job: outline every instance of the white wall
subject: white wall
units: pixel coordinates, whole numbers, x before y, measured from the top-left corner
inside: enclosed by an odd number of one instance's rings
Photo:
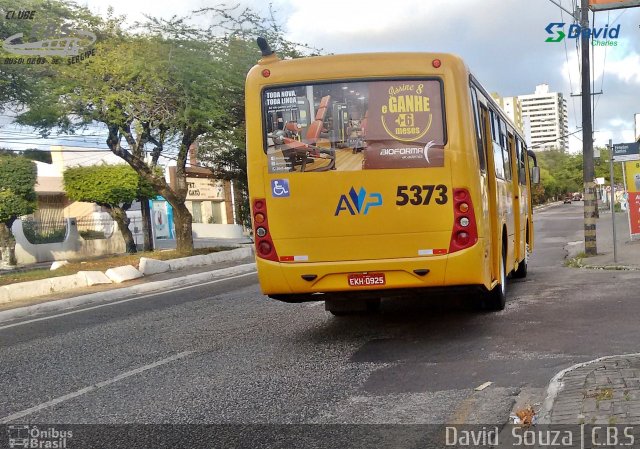
[[[194,238],[243,238],[243,229],[241,225],[225,224],[192,223],[192,226]]]
[[[103,255],[124,253],[126,249],[124,240],[119,232],[114,232],[108,239],[84,240],[78,233],[75,218],[67,218],[67,233],[63,242],[42,244],[32,244],[25,237],[21,220],[16,220],[13,225],[12,230],[16,240],[16,257],[18,264],[27,264],[60,260],[68,260],[81,259]]]

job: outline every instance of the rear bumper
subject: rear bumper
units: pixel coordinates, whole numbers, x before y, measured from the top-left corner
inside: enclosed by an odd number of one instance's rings
[[[257,258],[258,275],[263,294],[286,300],[282,295],[302,295],[338,292],[367,296],[367,292],[378,291],[388,291],[411,289],[462,286],[480,286],[489,287],[491,281],[488,253],[484,239],[480,238],[473,247],[448,255],[395,259],[389,259],[319,263],[308,262],[300,263],[279,263]],[[350,287],[347,280],[348,273],[384,273],[386,282],[384,286]],[[424,270],[428,270],[428,274],[420,275]]]

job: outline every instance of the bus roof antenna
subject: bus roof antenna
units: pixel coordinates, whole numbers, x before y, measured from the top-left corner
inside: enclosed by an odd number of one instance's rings
[[[258,37],[257,39],[257,43],[261,51],[262,56],[264,57],[272,55],[274,52],[267,41],[264,37]]]

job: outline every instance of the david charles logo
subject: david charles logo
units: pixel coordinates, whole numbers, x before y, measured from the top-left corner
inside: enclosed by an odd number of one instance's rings
[[[349,193],[341,195],[335,212],[334,216],[338,216],[342,211],[348,211],[352,215],[360,214],[367,215],[370,207],[381,206],[383,201],[381,193],[369,193],[368,195],[366,191],[362,186],[358,192],[356,192],[355,188],[351,187]]]
[[[546,38],[545,42],[550,42],[555,43],[560,42],[564,39],[576,39],[580,37],[587,39],[592,38],[592,46],[618,46],[617,40],[620,32],[620,24],[614,27],[609,26],[588,28],[589,27],[582,27],[578,24],[573,24],[569,26],[567,34],[565,31],[565,23],[549,23],[544,30],[551,36]]]

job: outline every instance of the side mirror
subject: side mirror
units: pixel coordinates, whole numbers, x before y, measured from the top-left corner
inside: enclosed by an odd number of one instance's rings
[[[534,166],[533,168],[532,166],[531,181],[534,184],[539,184],[540,182],[540,169],[538,166]]]

